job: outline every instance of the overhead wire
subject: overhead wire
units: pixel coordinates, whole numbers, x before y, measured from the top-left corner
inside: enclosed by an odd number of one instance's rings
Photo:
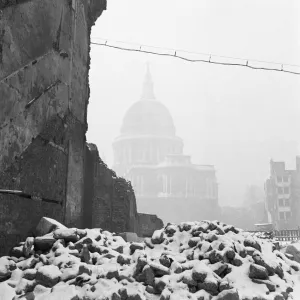
[[[138,46],[138,48],[130,48],[113,45],[107,43],[112,41],[112,40],[103,39],[103,38],[92,37],[92,39],[98,39],[106,41],[104,42],[98,42],[92,41],[91,44],[96,46],[100,46],[107,47],[124,51],[133,52],[137,52],[155,55],[162,56],[177,58],[185,61],[192,62],[197,62],[208,63],[218,65],[233,66],[237,66],[244,67],[257,70],[274,71],[292,74],[295,75],[300,75],[300,70],[299,72],[286,69],[287,66],[291,67],[295,67],[300,69],[300,65],[290,64],[286,64],[274,62],[257,60],[251,59],[252,60],[246,59],[226,56],[216,55],[204,53],[194,52],[183,50],[178,50],[169,48],[165,48],[134,43],[125,42],[121,41],[113,41],[119,43],[124,43]],[[178,52],[200,55],[209,56],[209,59],[194,59],[186,57],[187,56],[178,55]],[[156,49],[160,49],[166,51],[171,51],[174,53],[163,53],[142,49],[142,47],[146,47]],[[222,58],[236,60],[244,61],[244,63],[232,62],[227,62],[217,61],[216,58]],[[257,66],[252,63],[258,63],[271,64],[281,66],[278,68],[274,68],[262,66]],[[211,60],[213,56],[214,60]]]

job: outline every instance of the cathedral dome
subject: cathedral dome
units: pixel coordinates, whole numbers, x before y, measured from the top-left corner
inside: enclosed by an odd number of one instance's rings
[[[135,103],[129,108],[125,115],[121,129],[121,134],[143,134],[173,136],[175,135],[175,128],[172,117],[168,110],[162,103],[157,101],[143,100]]]
[[[175,136],[175,128],[172,116],[168,110],[165,105],[160,102],[155,100],[152,80],[148,66],[142,95],[141,100],[135,103],[129,108],[124,117],[123,122],[121,129],[121,135],[152,135]]]

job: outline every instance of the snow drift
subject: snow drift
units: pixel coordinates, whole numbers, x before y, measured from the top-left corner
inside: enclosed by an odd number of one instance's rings
[[[122,237],[100,229],[86,229],[66,228],[58,224],[43,236],[29,237],[24,242],[13,248],[9,256],[0,257],[0,299],[56,299],[134,300],[149,299],[172,300],[180,299],[201,300],[277,300],[291,299],[297,273],[300,268],[300,264],[276,249],[271,240],[260,239],[232,226],[216,221],[203,221],[201,222],[186,222],[178,225],[168,224],[160,230],[155,231],[152,237],[140,242],[126,243]]]

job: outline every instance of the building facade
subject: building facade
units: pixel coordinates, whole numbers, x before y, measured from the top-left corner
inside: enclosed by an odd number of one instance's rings
[[[165,222],[175,222],[217,218],[219,210],[218,201],[218,186],[214,167],[210,165],[196,165],[191,162],[191,157],[183,153],[183,140],[177,136],[172,116],[164,104],[155,98],[152,79],[148,66],[141,99],[133,104],[125,114],[120,134],[113,143],[114,157],[114,164],[113,168],[119,176],[122,176],[131,181],[136,194],[138,211],[157,214]]]
[[[284,162],[275,162],[271,160],[270,165],[270,175],[265,184],[265,197],[266,209],[268,213],[268,222],[273,224],[276,230],[291,229],[296,229],[300,224],[299,216],[300,188],[300,155],[296,159],[296,170],[287,170]]]

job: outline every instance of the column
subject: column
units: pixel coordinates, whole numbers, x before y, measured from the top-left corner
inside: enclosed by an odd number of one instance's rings
[[[129,145],[129,150],[128,148],[129,155],[128,153],[129,161],[130,165],[132,162],[132,149],[131,145]]]
[[[188,198],[188,177],[186,177],[185,182],[185,198]]]
[[[143,195],[144,193],[144,177],[145,176],[141,175],[141,190],[140,194]]]
[[[127,163],[126,156],[126,149],[124,146],[123,151],[123,163],[126,164]]]
[[[167,175],[163,174],[163,192],[164,194],[167,193],[167,187],[166,176]]]
[[[169,176],[165,175],[165,182],[166,188],[165,193],[168,194],[168,177]]]

